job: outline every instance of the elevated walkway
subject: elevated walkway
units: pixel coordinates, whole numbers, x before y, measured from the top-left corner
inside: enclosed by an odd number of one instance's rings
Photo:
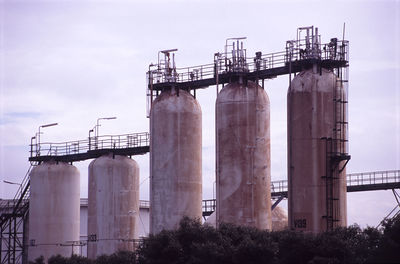
[[[96,158],[109,153],[116,155],[121,155],[128,156],[146,154],[150,149],[150,136],[148,132],[144,132],[142,133],[137,133],[118,135],[110,135],[94,137],[89,137],[88,139],[58,143],[48,143],[32,144],[30,154],[29,161],[39,163],[52,160],[72,163],[73,162]]]

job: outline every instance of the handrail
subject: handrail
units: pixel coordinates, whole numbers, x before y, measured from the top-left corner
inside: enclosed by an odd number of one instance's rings
[[[137,133],[118,135],[108,135],[93,137],[87,139],[75,141],[70,141],[58,143],[50,143],[46,142],[38,144],[32,144],[31,146],[30,157],[49,156],[62,156],[76,154],[86,153],[90,151],[96,150],[107,149],[122,149],[149,146],[150,141],[150,137],[148,132],[143,132],[141,133]]]
[[[396,183],[400,183],[400,170],[389,170],[385,171],[366,172],[360,173],[351,173],[346,175],[346,182],[347,186],[362,186],[379,184]],[[281,180],[277,181],[271,181],[271,193],[282,193],[288,191],[288,184],[287,180]]]
[[[245,64],[248,72],[255,72],[261,70],[283,67],[293,62],[310,59],[342,61],[349,61],[349,42],[346,40],[342,41],[338,40],[333,43],[331,42],[323,44],[319,44],[317,48],[311,51],[303,39],[297,41],[291,41],[292,45],[293,46],[287,47],[285,51],[264,54],[256,57],[246,58]],[[176,78],[174,78],[174,82],[179,83],[190,82],[196,80],[200,80],[214,78],[216,74],[222,74],[236,71],[231,59],[230,52],[218,53],[219,57],[212,63],[195,66],[176,68]],[[164,70],[163,65],[157,65],[151,65],[150,70],[147,72],[148,84],[166,83],[171,82],[170,76]]]

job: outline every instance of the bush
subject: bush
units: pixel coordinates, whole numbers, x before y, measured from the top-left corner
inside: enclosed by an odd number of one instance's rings
[[[399,263],[400,257],[400,219],[387,220],[380,229],[369,227],[363,230],[356,225],[345,228],[339,228],[332,231],[315,235],[313,234],[286,230],[284,231],[273,232],[258,230],[254,228],[223,224],[217,229],[207,225],[202,225],[199,220],[184,218],[181,222],[179,228],[174,231],[163,231],[156,235],[151,235],[143,241],[135,253],[121,251],[108,256],[104,255],[93,261],[83,257],[75,256],[68,258],[60,256],[54,256],[49,259],[49,264],[164,264],[197,264],[204,263],[215,264],[264,263],[283,264],[290,263],[303,264],[372,263]],[[42,256],[29,264],[43,264],[44,260]]]

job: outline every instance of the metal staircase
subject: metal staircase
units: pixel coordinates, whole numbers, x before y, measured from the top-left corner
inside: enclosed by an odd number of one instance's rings
[[[32,163],[28,170],[13,200],[3,200],[0,206],[2,213],[0,219],[0,235],[1,239],[0,250],[0,264],[6,264],[27,263],[27,246],[28,233],[27,231],[28,225],[30,184],[29,177],[30,172],[35,163]]]

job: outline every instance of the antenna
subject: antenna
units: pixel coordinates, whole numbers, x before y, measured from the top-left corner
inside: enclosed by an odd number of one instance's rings
[[[344,21],[343,28],[343,39],[342,39],[344,42],[345,38],[345,23]]]

